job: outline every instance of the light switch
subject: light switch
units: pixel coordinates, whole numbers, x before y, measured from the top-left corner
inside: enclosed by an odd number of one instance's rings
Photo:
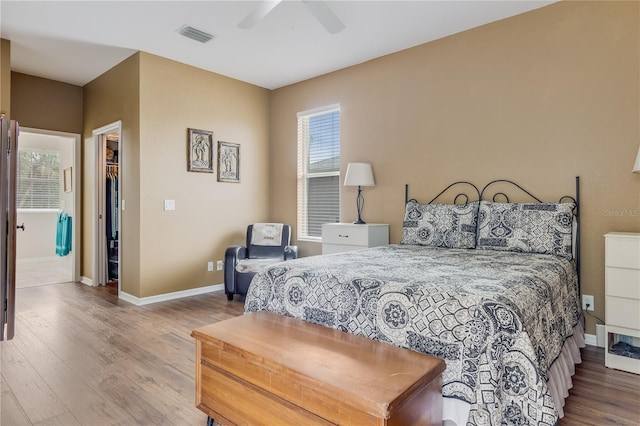
[[[175,200],[164,200],[164,210],[167,211],[171,211],[175,210]]]

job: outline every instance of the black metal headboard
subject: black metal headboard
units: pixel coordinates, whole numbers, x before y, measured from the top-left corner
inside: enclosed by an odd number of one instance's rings
[[[536,196],[520,185],[510,180],[502,179],[496,179],[483,186],[481,190],[473,183],[466,181],[457,181],[447,186],[426,204],[432,204],[442,196],[453,188],[460,191],[471,191],[471,198],[464,192],[460,192],[453,198],[454,204],[458,204],[459,199],[464,199],[464,204],[478,200],[498,202],[510,202],[508,195],[499,188],[501,184],[506,184],[509,188],[514,188],[525,194],[537,203],[545,203],[541,199]],[[578,278],[578,288],[580,292],[580,185],[579,176],[575,176],[575,196],[567,195],[560,197],[558,203],[571,202],[575,205],[573,211],[577,226],[575,242],[575,258],[576,270]],[[407,183],[405,186],[405,205],[410,201],[418,202],[414,199],[409,199],[409,187]],[[499,186],[492,194],[490,187]]]
[[[430,200],[427,204],[431,204],[435,202],[438,198],[454,187],[467,186],[467,190],[473,190],[472,196],[476,196],[479,201],[481,193],[477,186],[472,183],[465,181],[457,181],[447,186],[443,190]],[[454,204],[457,204],[460,197],[464,197],[464,204],[475,200],[470,200],[469,196],[464,192],[459,192],[454,198]],[[418,202],[414,199],[408,199],[408,183],[405,186],[405,204],[411,201]]]

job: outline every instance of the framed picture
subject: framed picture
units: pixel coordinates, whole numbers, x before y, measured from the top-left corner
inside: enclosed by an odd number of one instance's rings
[[[240,144],[218,141],[218,182],[240,182],[239,167],[240,169],[240,161],[239,154]]]
[[[212,173],[214,172],[213,160],[213,132],[209,131],[188,128],[188,171]]]
[[[65,193],[72,192],[72,167],[68,167],[63,170],[63,185],[64,191]]]

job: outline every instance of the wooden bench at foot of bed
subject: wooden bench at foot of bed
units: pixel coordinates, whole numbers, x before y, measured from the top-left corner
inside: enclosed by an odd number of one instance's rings
[[[216,323],[194,330],[191,335],[196,339],[196,406],[218,422],[225,425],[322,425],[326,424],[355,425],[442,425],[441,374],[446,364],[440,359],[336,330],[268,312],[257,312]]]

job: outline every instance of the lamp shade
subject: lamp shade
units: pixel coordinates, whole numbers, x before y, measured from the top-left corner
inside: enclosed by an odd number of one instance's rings
[[[355,162],[357,163],[348,163],[347,169],[344,182],[344,186],[375,186],[375,183],[371,165],[372,164],[366,163]]]
[[[634,166],[632,170],[633,173],[640,173],[640,147],[639,149],[636,157]]]

